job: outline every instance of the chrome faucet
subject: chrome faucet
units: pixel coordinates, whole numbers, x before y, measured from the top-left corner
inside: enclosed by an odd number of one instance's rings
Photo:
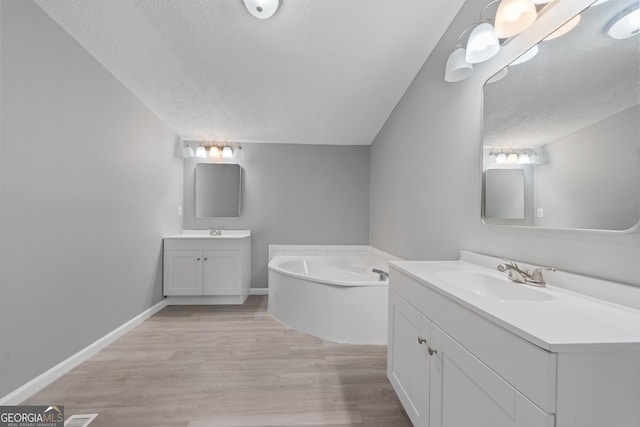
[[[389,273],[384,271],[383,270],[374,268],[373,270],[372,268],[372,272],[378,274],[379,276],[379,281],[385,281],[388,279],[389,275]]]
[[[210,235],[213,236],[221,236],[221,230],[217,230],[213,228],[211,228],[210,231]]]
[[[503,258],[506,262],[498,265],[496,270],[503,272],[508,272],[508,278],[514,282],[540,287],[546,287],[546,283],[543,276],[543,270],[557,271],[555,268],[547,267],[542,267],[536,268],[531,272],[528,270],[520,268],[514,261]]]

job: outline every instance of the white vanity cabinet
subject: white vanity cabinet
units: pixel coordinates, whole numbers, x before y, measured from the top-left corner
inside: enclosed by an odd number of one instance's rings
[[[554,427],[554,416],[547,414],[522,395],[511,385],[423,315],[395,292],[390,290],[390,333],[388,351],[388,377],[414,425],[424,427],[484,426],[489,427],[509,426]]]
[[[505,327],[489,315],[482,315],[462,300],[444,292],[437,286],[430,286],[429,281],[436,274],[426,273],[427,280],[420,276],[420,267],[412,270],[410,262],[396,262],[390,268],[388,359],[388,378],[415,427],[459,427],[463,426],[486,427],[640,427],[640,353],[636,347],[598,345],[589,347],[576,346],[583,337],[559,346],[567,351],[546,350]],[[540,316],[553,315],[553,310],[546,310],[544,305],[534,306]],[[502,301],[503,309],[518,311],[520,302],[514,302],[507,308]],[[456,265],[442,262],[447,269]]]
[[[164,254],[163,281],[164,295],[169,298],[169,303],[176,304],[241,304],[248,297],[250,285],[250,233],[243,234],[237,233],[230,236],[181,235],[166,237],[164,241]]]

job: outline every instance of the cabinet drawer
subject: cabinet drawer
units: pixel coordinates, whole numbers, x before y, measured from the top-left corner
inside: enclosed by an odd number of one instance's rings
[[[391,266],[390,288],[412,304],[415,308],[448,334],[530,400],[547,413],[555,413],[556,391],[556,355],[538,347],[497,325]]]

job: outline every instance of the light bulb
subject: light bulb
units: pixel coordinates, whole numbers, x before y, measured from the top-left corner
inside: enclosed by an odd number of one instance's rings
[[[517,153],[510,153],[507,157],[506,162],[509,163],[518,163],[518,161],[519,157]]]
[[[495,32],[498,38],[506,38],[514,36],[520,33],[530,26],[537,19],[537,14],[536,7],[532,0],[502,0],[499,5],[496,13],[495,22]]]
[[[201,144],[196,150],[195,153],[195,157],[200,158],[205,158],[207,157],[207,153],[205,147],[204,148]]]
[[[209,150],[209,157],[212,158],[217,158],[221,157],[221,153],[219,148],[216,146],[212,146]]]
[[[518,161],[519,164],[529,164],[530,162],[530,158],[528,154],[526,153],[520,154]]]
[[[233,151],[230,146],[225,146],[222,150],[222,157],[228,159],[233,157]]]
[[[537,153],[534,152],[530,157],[530,162],[535,165],[540,164],[540,159]]]
[[[465,59],[467,63],[472,64],[483,62],[496,55],[500,49],[499,41],[494,28],[489,22],[482,22],[474,28],[469,37],[466,48]]]
[[[450,82],[455,82],[463,80],[471,74],[474,66],[466,62],[465,58],[466,50],[461,47],[457,47],[449,56],[446,64],[445,73],[445,81]]]
[[[191,158],[195,156],[193,148],[190,145],[186,144],[183,150],[183,157],[186,158]]]
[[[499,153],[496,157],[496,163],[501,164],[506,162],[507,160],[507,155],[504,153]]]

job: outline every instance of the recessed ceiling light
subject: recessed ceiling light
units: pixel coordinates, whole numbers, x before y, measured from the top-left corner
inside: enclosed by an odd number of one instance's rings
[[[636,34],[640,33],[640,4],[635,3],[618,14],[606,25],[604,30],[606,34],[615,39],[623,39],[628,38]]]

